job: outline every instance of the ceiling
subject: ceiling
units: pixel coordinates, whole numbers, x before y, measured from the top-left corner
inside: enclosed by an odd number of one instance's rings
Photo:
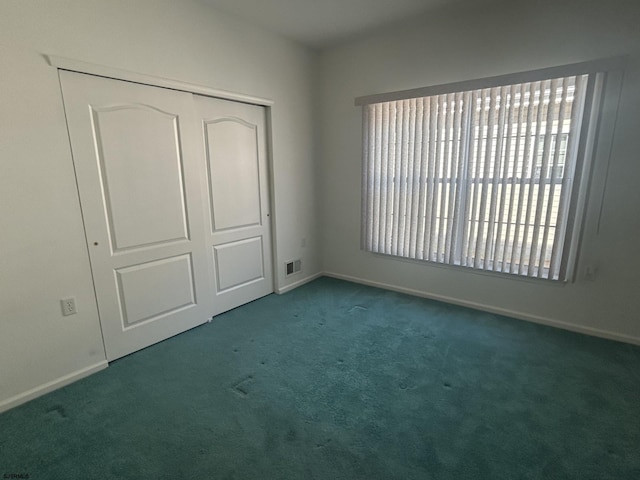
[[[440,6],[461,0],[199,0],[221,11],[235,15],[271,31],[279,33],[310,47],[320,49],[333,45],[367,31],[404,20]]]

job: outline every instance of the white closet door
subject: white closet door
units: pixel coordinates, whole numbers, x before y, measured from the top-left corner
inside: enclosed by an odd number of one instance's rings
[[[213,292],[205,225],[204,168],[191,94],[61,70],[61,82],[101,323],[108,361],[123,356],[203,323],[213,315]],[[248,242],[242,255],[255,255]]]
[[[213,264],[215,288],[214,313],[218,314],[273,292],[271,241],[271,230],[268,183],[265,109],[257,106],[194,95],[203,140],[207,173],[208,207],[208,231],[207,240]]]

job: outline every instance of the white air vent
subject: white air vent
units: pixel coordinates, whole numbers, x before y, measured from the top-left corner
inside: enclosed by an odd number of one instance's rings
[[[301,272],[302,267],[302,263],[300,259],[296,259],[286,263],[285,268],[286,276],[290,276],[298,273]]]

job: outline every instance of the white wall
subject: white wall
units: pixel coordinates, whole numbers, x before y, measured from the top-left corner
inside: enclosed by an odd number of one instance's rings
[[[1,0],[0,13],[0,410],[36,390],[105,361],[57,74],[41,55],[45,53],[272,99],[276,102],[272,110],[276,232],[279,263],[292,258],[302,258],[307,276],[320,271],[320,258],[316,232],[315,166],[312,158],[315,145],[312,108],[316,55],[291,42],[245,24],[191,0]],[[61,317],[59,298],[76,296],[78,315]],[[279,288],[301,278],[284,279],[282,265],[277,263]],[[306,248],[301,248],[301,238],[306,238]]]
[[[441,297],[544,322],[564,324],[574,329],[640,342],[640,246],[640,161],[640,3],[635,0],[579,1],[511,1],[503,4],[462,10],[446,9],[324,52],[321,57],[321,192],[323,216],[324,271],[373,283],[380,283],[430,296]],[[603,204],[600,233],[595,233],[601,197],[594,196],[589,204],[583,254],[580,262],[581,274],[587,264],[594,264],[598,270],[594,281],[579,280],[567,285],[519,280],[474,273],[464,269],[409,262],[362,252],[359,247],[360,233],[361,110],[353,106],[354,97],[516,72],[624,54],[630,55],[622,92]],[[596,186],[605,183],[607,152],[602,148],[597,160]]]

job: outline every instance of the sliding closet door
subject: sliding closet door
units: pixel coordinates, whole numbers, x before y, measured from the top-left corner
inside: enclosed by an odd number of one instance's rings
[[[194,95],[204,148],[207,173],[208,219],[207,243],[212,257],[215,288],[214,312],[218,314],[273,292],[271,244],[265,115],[265,109],[261,107]]]
[[[213,314],[213,290],[204,209],[208,203],[203,191],[206,187],[200,140],[194,114],[192,94],[76,73],[61,71],[61,82],[101,323],[108,360],[115,359],[206,322]],[[243,247],[242,255],[257,255],[251,248]]]

